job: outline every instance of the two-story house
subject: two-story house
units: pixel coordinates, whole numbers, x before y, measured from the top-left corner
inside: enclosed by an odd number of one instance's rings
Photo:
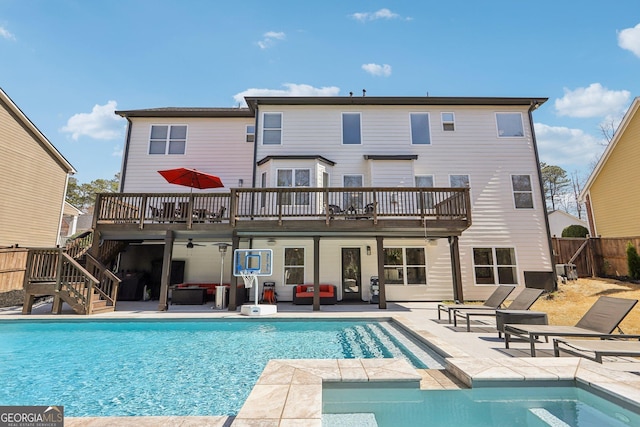
[[[585,202],[591,235],[602,237],[633,237],[640,236],[640,187],[634,184],[633,177],[640,161],[640,97],[636,97],[624,116],[612,139],[589,177],[580,195],[580,200]]]
[[[0,88],[0,164],[4,178],[0,193],[0,247],[17,245],[24,247],[54,247],[58,242],[68,180],[69,176],[76,172],[74,168],[4,91]]]
[[[229,267],[222,271],[216,243],[225,242],[236,248],[268,248],[273,250],[273,275],[260,280],[275,282],[279,301],[291,300],[293,285],[323,283],[337,285],[339,300],[369,301],[371,277],[377,277],[381,285],[380,307],[388,301],[418,301],[486,298],[498,284],[554,287],[547,216],[541,186],[532,114],[545,98],[373,97],[248,97],[247,108],[168,108],[117,112],[130,121],[122,172],[122,194],[100,195],[94,220],[98,241],[119,240],[131,243],[121,258],[121,269],[156,269],[160,282],[160,309],[166,308],[166,293],[171,280],[171,265],[180,265],[182,282],[210,282],[221,276],[233,283]],[[157,171],[185,166],[220,176],[226,188],[198,190],[168,184]],[[190,216],[177,218],[158,209],[167,205],[188,205]],[[222,206],[225,215],[212,221],[191,213],[198,211],[218,212]],[[232,297],[229,308],[236,308]]]

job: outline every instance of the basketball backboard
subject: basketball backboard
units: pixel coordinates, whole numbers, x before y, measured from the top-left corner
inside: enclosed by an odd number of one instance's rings
[[[233,272],[234,276],[240,277],[244,274],[249,274],[257,276],[272,276],[272,249],[236,249],[234,252]]]

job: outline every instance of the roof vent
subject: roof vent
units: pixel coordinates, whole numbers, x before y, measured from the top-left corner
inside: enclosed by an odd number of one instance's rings
[[[365,97],[366,95],[366,89],[363,89],[362,92],[362,96]]]

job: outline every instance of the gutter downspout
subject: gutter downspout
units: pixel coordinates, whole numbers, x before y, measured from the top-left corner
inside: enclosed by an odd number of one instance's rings
[[[68,189],[68,184],[71,173],[67,173],[66,176],[64,190],[62,197],[62,202],[56,235],[54,246],[59,247],[61,241],[60,236],[62,221],[64,216],[64,212],[66,200],[66,196]]]
[[[554,256],[548,216],[542,177],[540,166],[540,162],[532,115],[533,110],[537,109],[539,105],[537,102],[531,101],[531,104],[528,110],[528,114],[532,138],[532,142],[534,150],[537,171],[544,216],[547,238],[549,252],[554,286],[554,291],[557,290],[557,281],[554,269]]]
[[[253,173],[252,180],[252,188],[256,188],[257,170],[257,153],[258,141],[259,111],[259,107],[256,101],[255,111],[254,138],[254,151],[253,156],[252,175]]]
[[[128,121],[127,128],[127,133],[123,155],[123,158],[121,166],[121,172],[119,188],[119,192],[122,193],[124,188],[125,181],[126,175],[128,155],[130,145],[130,141],[132,129],[132,123],[128,116],[124,118]]]

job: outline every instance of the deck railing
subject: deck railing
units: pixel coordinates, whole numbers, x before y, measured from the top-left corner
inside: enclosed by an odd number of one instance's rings
[[[367,188],[334,187],[328,188],[249,188],[232,189],[227,193],[210,193],[202,194],[180,193],[98,193],[94,223],[137,223],[142,228],[149,223],[186,223],[188,228],[197,223],[227,222],[234,226],[238,221],[260,219],[281,221],[289,219],[324,219],[328,222],[335,219],[366,218],[376,221],[381,218],[411,219],[466,220],[470,225],[470,209],[469,188]]]

